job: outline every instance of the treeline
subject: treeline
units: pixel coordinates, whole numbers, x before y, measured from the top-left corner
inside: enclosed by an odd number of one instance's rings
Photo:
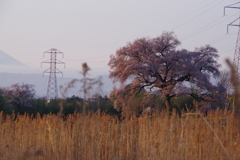
[[[6,96],[5,98],[3,94],[0,94],[0,111],[2,111],[6,114],[13,114],[11,113],[20,114],[29,114],[34,116],[38,113],[42,116],[45,114],[58,114],[61,112],[62,116],[66,117],[70,114],[77,113],[81,113],[86,112],[87,114],[89,113],[93,113],[99,110],[100,112],[112,115],[117,115],[120,113],[114,109],[113,103],[107,96],[101,97],[103,96],[99,96],[95,98],[91,98],[86,100],[77,96],[73,96],[65,99],[54,99],[48,102],[47,102],[45,98],[34,98],[29,101],[29,106],[20,106],[16,104],[12,104]]]
[[[0,111],[4,111],[4,114],[10,114],[14,113],[23,115],[24,114],[28,114],[34,116],[38,114],[42,116],[48,114],[61,114],[61,116],[66,117],[71,114],[78,113],[83,113],[90,114],[99,111],[102,113],[120,117],[122,116],[122,111],[117,111],[114,107],[114,100],[109,99],[107,96],[102,96],[100,95],[93,98],[84,99],[77,96],[74,96],[63,99],[55,99],[48,101],[44,98],[36,98],[28,99],[27,105],[20,104],[18,101],[18,104],[14,98],[14,100],[10,98],[3,93],[4,91],[0,89]],[[183,96],[181,97],[176,97],[171,100],[171,110],[174,109],[179,113],[183,110],[187,111],[188,110],[195,110],[193,103],[194,99],[189,96]],[[148,106],[141,106],[136,103],[141,103],[143,95],[139,95],[141,94],[135,96],[130,100],[137,105],[137,111],[133,114],[137,116],[141,116],[145,111],[148,111]],[[159,108],[165,109],[164,101],[160,99],[157,99]]]
[[[193,112],[197,110],[206,114],[209,111],[215,109],[213,107],[209,107],[209,103],[197,101],[198,100],[189,95],[184,95],[176,97],[171,98],[169,107],[166,105],[164,96],[159,96],[155,94],[145,94],[148,92],[144,89],[139,92],[138,93],[138,89],[132,93],[128,91],[129,85],[126,86],[121,93],[121,97],[109,99],[107,95],[103,96],[98,94],[90,98],[84,97],[86,98],[75,96],[63,98],[59,98],[48,100],[44,97],[38,99],[35,95],[35,90],[33,85],[21,83],[22,84],[17,83],[5,88],[0,89],[0,111],[3,111],[4,114],[12,114],[21,115],[26,114],[30,115],[34,117],[38,114],[41,116],[49,114],[53,114],[58,115],[62,117],[66,117],[71,114],[78,113],[92,114],[97,112],[103,114],[108,114],[112,116],[116,116],[120,119],[133,116],[139,117],[145,114],[151,115],[154,113],[159,113],[166,109],[171,113],[174,109],[178,115],[181,115],[182,111],[187,112]],[[118,108],[115,106],[121,106]]]

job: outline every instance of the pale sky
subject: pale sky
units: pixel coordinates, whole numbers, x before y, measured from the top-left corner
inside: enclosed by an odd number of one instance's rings
[[[90,66],[92,75],[105,75],[109,73],[109,69],[107,65],[110,55],[115,53],[117,49],[138,38],[145,37],[153,38],[160,35],[164,31],[174,31],[177,36],[182,43],[180,48],[184,48],[188,50],[194,50],[194,48],[209,44],[218,49],[220,57],[219,61],[225,69],[225,58],[233,59],[235,49],[238,27],[230,27],[227,35],[227,25],[239,17],[239,9],[226,9],[226,16],[223,16],[224,6],[239,2],[235,0],[87,0],[0,0],[0,50],[6,53],[30,67],[23,70],[19,73],[31,72],[36,73],[41,73],[49,67],[46,63],[40,68],[41,62],[50,58],[50,55],[46,55],[43,59],[43,52],[52,48],[56,48],[64,53],[64,59],[59,56],[59,60],[66,62],[66,70],[60,65],[57,67],[67,76],[75,77],[81,69],[82,62],[87,62]]]

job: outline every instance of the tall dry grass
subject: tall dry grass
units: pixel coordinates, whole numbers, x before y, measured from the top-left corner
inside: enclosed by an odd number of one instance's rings
[[[120,122],[114,117],[107,115],[82,115],[80,114],[70,115],[65,121],[57,115],[46,115],[43,117],[38,116],[34,119],[27,115],[17,116],[13,114],[5,117],[0,113],[0,160],[31,159],[60,160],[95,160],[99,159],[120,160],[168,160],[177,160],[188,159],[195,160],[218,159],[222,160],[229,159],[240,160],[240,124],[231,111],[218,111],[208,114],[208,117],[203,117],[196,113],[192,114],[186,114],[180,118],[175,113],[170,117],[164,112],[158,115],[148,116],[137,118],[127,119]]]

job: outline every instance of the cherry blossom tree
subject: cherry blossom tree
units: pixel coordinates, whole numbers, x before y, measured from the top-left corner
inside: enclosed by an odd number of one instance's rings
[[[218,55],[216,49],[208,45],[197,48],[193,51],[188,51],[184,49],[180,50],[176,49],[180,46],[180,42],[174,34],[173,32],[163,32],[161,36],[154,38],[141,38],[129,43],[125,46],[117,50],[116,53],[110,56],[110,60],[108,64],[110,67],[110,78],[112,78],[114,82],[119,82],[123,84],[128,80],[132,81],[131,87],[128,92],[133,93],[138,87],[140,92],[144,87],[148,92],[148,94],[152,94],[162,96],[166,99],[166,107],[169,107],[171,98],[177,96],[184,94],[191,95],[199,100],[204,99],[204,96],[211,95],[218,95],[219,92],[224,92],[220,86],[214,86],[210,81],[210,76],[218,77],[220,73],[219,71],[220,65],[217,61]],[[186,84],[186,83],[195,85],[199,90],[199,94],[191,94]],[[112,90],[111,96],[114,97],[123,92],[119,91],[123,88]]]
[[[35,95],[35,92],[34,85],[30,84],[26,84],[22,83],[22,84],[17,83],[15,84],[14,84],[9,87],[4,88],[3,90],[4,92],[4,96],[7,97],[11,105],[15,106],[21,112],[23,108],[30,108],[32,107],[31,102]]]

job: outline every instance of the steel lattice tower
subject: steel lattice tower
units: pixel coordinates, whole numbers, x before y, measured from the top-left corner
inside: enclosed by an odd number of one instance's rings
[[[231,26],[235,26],[239,27],[238,34],[236,42],[236,44],[234,56],[233,62],[236,68],[235,68],[237,72],[239,81],[240,79],[239,80],[240,76],[240,22],[239,20],[239,24],[235,24],[233,23],[240,19],[240,17],[238,17],[238,18],[234,20],[234,21],[227,25],[227,34],[228,32],[228,27]],[[225,9],[227,8],[240,9],[240,7],[236,7],[235,5],[240,3],[240,2],[238,2],[231,5],[227,6],[224,7],[224,16],[225,14]]]
[[[228,34],[228,30],[229,26],[235,26],[239,27],[238,31],[238,35],[237,37],[235,49],[233,61],[233,64],[235,67],[237,74],[238,82],[240,79],[240,20],[238,25],[234,23],[240,19],[240,17],[239,17],[233,21],[229,24],[227,26],[227,32]],[[232,98],[233,102],[233,108],[235,104],[234,103],[234,99],[237,98],[235,94],[235,88],[232,83],[229,83],[228,92],[229,93],[234,93],[233,97],[227,97],[231,100]],[[224,16],[225,14],[225,9],[228,8],[236,9],[240,9],[240,7],[236,7],[235,5],[240,3],[240,2],[238,2],[231,5],[227,6],[224,7]]]
[[[43,53],[45,57],[45,53],[50,53],[50,60],[44,61],[40,64],[42,65],[42,63],[48,63],[50,64],[50,68],[44,71],[43,74],[44,76],[44,73],[49,73],[49,78],[47,90],[47,100],[49,100],[54,99],[58,97],[58,93],[57,80],[56,74],[59,73],[61,73],[63,77],[63,73],[59,70],[57,69],[56,65],[59,64],[64,64],[64,68],[65,67],[65,63],[61,61],[57,60],[57,54],[62,54],[62,57],[64,54],[62,52],[54,48],[51,49]]]
[[[240,24],[238,25],[239,27],[238,34],[236,44],[234,56],[233,62],[236,68],[237,73],[238,77],[238,80],[240,80]]]

